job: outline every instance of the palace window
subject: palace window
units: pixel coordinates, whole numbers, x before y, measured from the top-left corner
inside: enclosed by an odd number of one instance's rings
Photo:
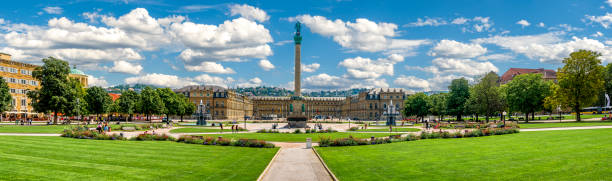
[[[22,98],[21,101],[21,107],[26,107],[27,105],[26,99],[24,98]]]

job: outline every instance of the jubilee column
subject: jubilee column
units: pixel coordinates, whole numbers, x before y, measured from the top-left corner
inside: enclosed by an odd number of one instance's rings
[[[300,34],[301,27],[301,23],[299,21],[295,24],[296,34],[294,35],[295,49],[295,64],[294,71],[295,69],[294,82],[294,96],[301,96],[301,42],[302,38]]]

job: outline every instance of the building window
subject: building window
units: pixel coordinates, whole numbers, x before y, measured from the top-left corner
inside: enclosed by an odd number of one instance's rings
[[[27,106],[26,100],[27,99],[23,98],[21,100],[21,107],[23,107]]]

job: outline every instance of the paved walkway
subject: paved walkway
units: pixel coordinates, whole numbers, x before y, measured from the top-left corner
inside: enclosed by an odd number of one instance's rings
[[[582,127],[566,127],[548,128],[538,128],[524,129],[520,129],[521,132],[526,131],[545,131],[562,130],[574,130],[591,129],[597,129],[608,128],[612,128],[612,126],[586,126]]]
[[[268,169],[264,171],[263,176],[260,180],[269,181],[308,181],[312,180],[323,181],[327,181],[332,180],[332,176],[328,173],[323,164],[318,158],[312,149],[307,149],[305,143],[276,143],[274,144],[281,147],[281,148],[270,165]]]

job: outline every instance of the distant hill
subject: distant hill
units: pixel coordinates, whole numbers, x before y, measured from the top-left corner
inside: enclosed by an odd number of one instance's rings
[[[134,91],[139,92],[147,86],[153,88],[159,88],[158,86],[142,84],[124,84],[122,85],[118,85],[106,88],[109,93],[121,93],[122,91],[129,90],[131,87]]]
[[[284,88],[272,87],[261,86],[259,87],[235,88],[234,90],[239,93],[241,93],[250,96],[278,96],[280,97],[285,96],[289,96],[293,95],[293,91]],[[302,92],[303,96],[312,97],[344,97],[352,95],[357,94],[362,91],[367,91],[368,89],[363,88],[361,89],[337,90],[316,91],[308,92]]]

